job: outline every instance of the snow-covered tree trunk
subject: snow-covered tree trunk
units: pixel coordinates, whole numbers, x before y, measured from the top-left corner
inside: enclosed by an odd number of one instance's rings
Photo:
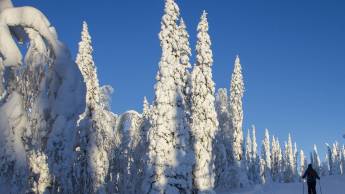
[[[214,193],[213,189],[214,185],[214,160],[212,147],[214,138],[218,127],[218,121],[214,103],[215,99],[214,97],[215,87],[212,78],[212,69],[211,69],[213,61],[211,47],[211,41],[208,32],[208,28],[207,13],[204,11],[198,26],[198,39],[196,49],[196,56],[197,60],[191,75],[191,121],[192,139],[194,144],[195,164],[193,171],[193,188],[195,193]]]
[[[183,93],[184,83],[183,78],[186,74],[186,67],[180,64],[179,39],[178,27],[176,23],[179,17],[179,9],[176,3],[172,0],[166,0],[165,7],[165,12],[162,18],[161,29],[159,36],[161,42],[162,52],[161,60],[159,64],[159,70],[156,77],[157,82],[155,86],[155,99],[151,113],[151,117],[150,122],[151,126],[148,137],[149,141],[148,154],[148,164],[146,172],[146,179],[143,184],[143,193],[191,193],[192,189],[192,167],[194,163],[193,153],[190,136],[190,131],[187,119],[185,97]]]

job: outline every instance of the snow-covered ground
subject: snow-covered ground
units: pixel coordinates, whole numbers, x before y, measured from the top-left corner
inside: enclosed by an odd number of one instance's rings
[[[217,192],[217,194],[303,194],[303,184],[301,183],[271,183],[273,184],[262,185],[258,185],[251,188],[244,189],[238,190],[234,190],[226,192]],[[317,187],[317,193],[320,194],[344,194],[345,192],[345,176],[330,176],[326,177],[321,177],[321,182],[318,182]],[[304,194],[307,194],[307,186],[305,182],[304,185]],[[319,183],[321,183],[322,192],[320,192],[320,187]]]

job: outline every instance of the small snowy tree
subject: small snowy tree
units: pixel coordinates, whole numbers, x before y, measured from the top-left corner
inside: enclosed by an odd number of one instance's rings
[[[265,133],[263,142],[262,143],[262,152],[261,157],[265,162],[263,177],[264,176],[265,183],[270,182],[271,178],[271,156],[270,141],[268,129],[265,129]]]
[[[252,181],[251,177],[251,173],[250,173],[252,162],[253,164],[252,157],[252,142],[250,134],[250,130],[248,129],[246,138],[245,153],[245,159],[246,163],[247,175],[249,180]]]
[[[277,182],[281,181],[283,171],[282,166],[283,161],[282,160],[282,152],[278,138],[275,138],[273,135],[272,142],[272,147],[271,158],[272,165],[271,163],[272,169],[272,177],[273,181]]]
[[[342,169],[342,175],[345,175],[345,145],[343,145],[341,150],[341,154],[342,158],[341,157]]]
[[[295,168],[294,163],[295,165],[294,156],[292,142],[291,135],[289,134],[288,139],[288,141],[285,145],[285,158],[284,156],[285,162],[284,180],[284,182],[293,182],[294,180],[294,174]]]
[[[260,183],[260,159],[258,153],[256,137],[256,129],[254,125],[252,127],[252,163],[250,172],[253,183]]]
[[[213,63],[211,47],[211,41],[208,32],[208,28],[207,13],[204,11],[201,17],[201,20],[198,26],[198,37],[196,49],[196,56],[197,60],[191,75],[191,129],[193,137],[195,160],[195,165],[193,171],[193,185],[195,192],[208,193],[215,192],[213,191],[214,183],[214,160],[212,150],[212,145],[218,125],[217,115],[215,110],[214,101],[215,101],[214,94],[215,89],[213,80],[212,79],[212,63]]]
[[[266,163],[264,159],[260,159],[259,166],[260,166],[259,169],[260,184],[264,184],[266,183],[265,174],[265,168],[266,164],[264,163]]]
[[[297,178],[298,178],[298,151],[297,144],[295,141],[294,146],[294,166],[293,164],[294,168],[294,177]]]
[[[304,176],[303,175],[306,169],[307,163],[307,161],[305,157],[304,152],[303,150],[300,150],[300,176]]]

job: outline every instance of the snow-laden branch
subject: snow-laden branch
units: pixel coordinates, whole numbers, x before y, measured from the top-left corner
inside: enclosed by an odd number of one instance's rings
[[[58,47],[57,35],[53,27],[50,26],[50,23],[43,13],[37,9],[32,7],[28,7],[24,6],[26,7],[8,8],[1,11],[0,16],[0,53],[4,60],[4,66],[17,66],[22,64],[22,55],[15,41],[12,36],[11,32],[10,27],[15,27],[19,26],[25,28],[29,28],[33,29],[39,33],[47,42],[51,47],[55,56],[57,55],[59,50]]]

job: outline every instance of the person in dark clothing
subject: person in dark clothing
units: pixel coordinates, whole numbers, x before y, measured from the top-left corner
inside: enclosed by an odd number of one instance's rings
[[[308,192],[308,194],[316,194],[316,179],[320,180],[320,178],[316,171],[312,168],[312,164],[309,164],[308,167],[305,172],[303,176],[302,177],[303,179],[307,178]]]

